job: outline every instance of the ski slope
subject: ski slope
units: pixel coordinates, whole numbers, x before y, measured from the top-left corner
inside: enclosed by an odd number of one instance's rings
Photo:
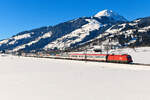
[[[149,79],[150,73],[150,66],[140,66],[130,65],[118,64],[104,63],[92,62],[76,61],[52,59],[39,58],[17,57],[8,55],[6,56],[4,55],[0,57],[0,100],[150,100],[150,77]]]

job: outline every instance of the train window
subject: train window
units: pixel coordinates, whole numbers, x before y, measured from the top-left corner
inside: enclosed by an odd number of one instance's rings
[[[93,56],[89,56],[92,58],[93,58]]]
[[[96,56],[96,58],[99,58],[99,56]]]
[[[101,56],[97,56],[97,58],[101,58]]]
[[[90,56],[85,56],[88,58],[90,58]]]
[[[99,58],[102,58],[102,56],[99,56]]]
[[[72,57],[78,57],[76,55],[72,55]]]

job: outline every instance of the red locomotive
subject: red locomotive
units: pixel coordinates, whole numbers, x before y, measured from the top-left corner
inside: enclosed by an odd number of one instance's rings
[[[126,54],[122,55],[108,55],[107,57],[107,61],[110,62],[124,63],[132,63],[133,62],[131,56]]]

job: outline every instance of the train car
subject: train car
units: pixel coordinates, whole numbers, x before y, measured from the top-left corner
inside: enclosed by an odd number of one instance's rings
[[[75,53],[77,54],[70,54],[70,58],[73,59],[86,60],[90,60],[93,61],[91,60],[96,61],[107,61],[107,55],[105,54],[81,54]]]
[[[122,55],[115,55],[111,54],[113,55],[108,55],[107,60],[107,62],[111,62],[124,63],[132,63],[133,62],[131,56],[126,54]]]

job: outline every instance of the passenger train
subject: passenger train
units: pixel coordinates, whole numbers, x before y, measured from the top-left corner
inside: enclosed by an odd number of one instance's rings
[[[118,55],[112,54],[94,54],[96,53],[91,54],[85,53],[87,54],[83,53],[72,53],[68,54],[56,55],[56,58],[68,59],[77,60],[82,60],[95,61],[108,62],[123,63],[132,63],[133,61],[131,56],[127,54]]]
[[[71,52],[69,53],[55,54],[56,55],[52,54],[47,54],[43,55],[45,54],[40,54],[36,55],[31,53],[32,54],[27,53],[29,54],[22,54],[22,56],[35,57],[47,58],[62,59],[77,60],[92,61],[107,62],[122,63],[132,63],[133,61],[131,56],[127,54],[122,54],[118,55],[114,54],[107,54],[91,53],[87,53],[75,52]]]

